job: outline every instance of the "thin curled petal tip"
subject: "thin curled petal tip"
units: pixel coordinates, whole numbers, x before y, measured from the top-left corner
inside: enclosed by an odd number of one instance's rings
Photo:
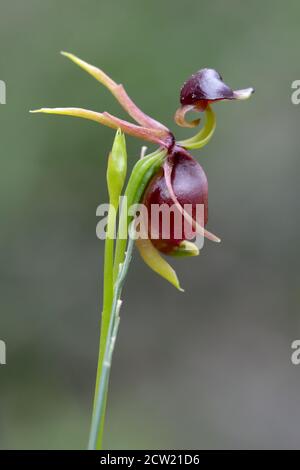
[[[201,130],[194,136],[190,138],[180,141],[179,140],[177,144],[187,149],[197,149],[201,148],[207,144],[211,139],[215,131],[216,127],[216,119],[215,114],[212,109],[210,105],[208,105],[205,111],[206,118],[205,123]]]
[[[194,105],[184,105],[177,109],[177,110],[174,116],[174,121],[175,119],[176,124],[182,127],[191,128],[197,127],[200,123],[201,120],[199,119],[188,121],[185,118],[186,113],[195,109]]]

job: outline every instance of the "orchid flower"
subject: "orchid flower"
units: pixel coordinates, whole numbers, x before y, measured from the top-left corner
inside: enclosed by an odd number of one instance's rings
[[[109,90],[128,114],[136,123],[128,122],[106,112],[98,112],[80,108],[42,108],[31,112],[67,115],[91,120],[115,129],[120,129],[126,134],[158,145],[161,151],[165,151],[165,155],[161,170],[153,178],[148,187],[144,196],[144,201],[148,207],[154,204],[160,204],[175,205],[185,221],[193,227],[198,233],[215,242],[220,242],[220,238],[208,231],[205,227],[208,221],[208,187],[207,180],[204,170],[189,153],[188,150],[200,148],[207,144],[215,131],[215,115],[211,108],[210,104],[221,100],[243,100],[249,97],[254,92],[253,88],[233,91],[229,86],[225,84],[218,72],[212,69],[202,69],[190,77],[184,84],[181,90],[180,97],[181,107],[175,112],[175,120],[178,125],[185,127],[194,127],[199,124],[200,119],[188,122],[184,117],[188,111],[206,112],[206,122],[200,131],[194,136],[185,140],[176,142],[173,134],[166,126],[144,113],[130,98],[122,85],[118,84],[100,69],[67,52],[61,53],[87,72]],[[191,243],[187,244],[187,240],[174,238],[164,239],[162,232],[159,240],[137,240],[137,245],[143,258],[152,269],[179,287],[177,277],[171,267],[165,271],[166,262],[158,253],[153,257],[155,250],[171,255],[183,254],[194,255],[200,253]],[[187,213],[184,209],[185,203],[204,205],[204,225],[197,223],[192,214]],[[151,256],[146,252],[151,250]]]
[[[221,76],[213,69],[202,69],[190,77],[184,84],[180,93],[180,106],[174,117],[177,124],[184,127],[195,128],[201,120],[186,121],[186,115],[188,111],[205,112],[205,122],[201,129],[193,136],[177,142],[174,135],[166,126],[143,112],[128,95],[123,86],[117,83],[100,69],[82,60],[70,53],[62,52],[62,54],[83,69],[108,89],[134,122],[124,120],[107,112],[99,112],[75,107],[63,108],[42,108],[30,112],[73,116],[90,120],[117,130],[111,153],[108,160],[107,181],[110,204],[108,215],[105,249],[103,303],[100,345],[92,423],[89,445],[89,449],[100,449],[102,445],[110,365],[119,323],[120,296],[131,257],[133,242],[133,236],[137,228],[137,220],[123,205],[119,208],[119,200],[126,180],[127,162],[125,134],[156,144],[159,148],[147,156],[144,150],[133,168],[124,193],[128,207],[142,201],[147,210],[147,215],[142,218],[142,225],[146,224],[147,236],[136,240],[136,244],[143,259],[152,269],[176,287],[181,290],[177,275],[162,254],[182,257],[199,255],[199,249],[192,241],[197,233],[216,243],[221,239],[206,229],[208,221],[208,184],[206,174],[200,165],[188,151],[201,148],[209,142],[216,128],[216,120],[211,105],[220,100],[243,100],[250,97],[254,90],[250,88],[235,91],[225,84]],[[169,233],[166,237],[161,218],[153,222],[151,209],[156,205],[160,207],[174,208],[174,216],[171,220]],[[116,214],[119,210],[118,236],[115,243],[114,237],[117,221]],[[199,220],[197,214],[197,206],[203,207],[203,217]],[[128,225],[134,228],[132,236],[128,237]],[[180,235],[175,229],[182,228]],[[186,204],[191,209],[186,211]]]

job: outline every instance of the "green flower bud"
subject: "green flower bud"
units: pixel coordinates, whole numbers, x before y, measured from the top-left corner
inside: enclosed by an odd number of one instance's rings
[[[111,152],[108,159],[107,176],[107,181],[109,196],[111,201],[114,205],[118,203],[118,200],[120,196],[125,182],[127,170],[127,156],[125,136],[119,128],[116,134]]]

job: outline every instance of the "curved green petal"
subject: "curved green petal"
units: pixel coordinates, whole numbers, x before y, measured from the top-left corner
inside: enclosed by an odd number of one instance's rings
[[[164,258],[160,255],[159,251],[155,248],[149,239],[137,239],[136,244],[141,256],[146,264],[154,271],[169,282],[179,290],[183,292],[184,290],[180,286],[178,278],[175,271]]]
[[[215,131],[216,127],[216,119],[215,114],[210,106],[207,106],[206,111],[205,109],[206,120],[205,124],[201,130],[194,136],[188,139],[183,140],[178,142],[179,145],[187,149],[198,149],[204,146],[209,142],[213,135]]]

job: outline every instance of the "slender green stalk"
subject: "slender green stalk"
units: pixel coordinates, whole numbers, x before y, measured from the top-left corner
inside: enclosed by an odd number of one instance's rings
[[[114,243],[116,231],[116,220],[119,203],[119,199],[125,182],[127,170],[127,155],[125,137],[119,128],[116,133],[111,152],[108,159],[107,172],[106,174],[109,197],[109,206],[105,247],[104,264],[104,277],[103,300],[103,310],[101,320],[101,332],[97,372],[96,379],[94,405],[96,399],[104,354],[107,338],[113,299],[113,270],[114,248]]]
[[[117,206],[110,204],[108,215],[107,230],[107,235],[105,243],[104,264],[103,298],[103,307],[101,319],[101,327],[100,342],[96,381],[94,400],[94,407],[98,391],[102,363],[104,355],[107,336],[109,327],[110,317],[113,299],[113,277],[114,243],[114,238],[111,238],[111,231],[115,230],[116,220],[116,212]]]
[[[103,436],[105,411],[107,399],[107,394],[112,357],[117,335],[120,319],[119,311],[122,303],[120,299],[121,293],[132,256],[132,252],[134,243],[134,239],[130,237],[124,262],[120,267],[119,274],[115,284],[113,302],[107,338],[101,374],[95,405],[88,449],[101,449]]]
[[[126,199],[126,203],[121,206],[118,234],[116,245],[114,264],[112,259],[114,246],[113,241],[109,235],[115,233],[116,223],[116,209],[112,214],[108,213],[108,225],[105,249],[104,286],[104,304],[102,316],[102,323],[94,402],[92,422],[89,444],[89,449],[101,449],[107,400],[107,393],[112,354],[115,342],[119,320],[120,297],[121,291],[129,265],[132,250],[133,240],[128,238],[128,227],[131,218],[128,213],[128,209],[131,205],[139,202],[141,198],[146,186],[150,179],[161,165],[166,154],[166,150],[159,150],[137,162],[129,179],[125,193]]]

